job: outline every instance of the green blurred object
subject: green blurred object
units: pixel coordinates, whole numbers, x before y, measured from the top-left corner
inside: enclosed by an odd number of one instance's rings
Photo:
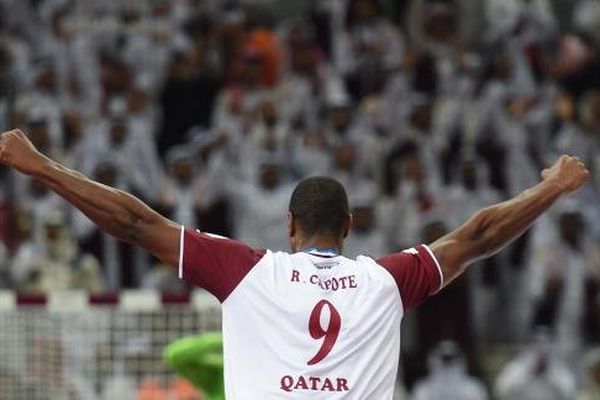
[[[210,332],[195,336],[182,338],[170,344],[165,348],[164,355],[165,362],[180,375],[188,380],[197,388],[203,392],[205,400],[225,400],[223,372],[223,342],[221,333],[217,332]]]

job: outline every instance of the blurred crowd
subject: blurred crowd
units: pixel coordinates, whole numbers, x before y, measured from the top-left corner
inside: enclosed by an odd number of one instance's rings
[[[534,325],[548,328],[553,356],[569,367],[558,369],[561,379],[553,378],[553,363],[525,354],[516,358],[513,370],[501,374],[496,389],[502,399],[571,399],[586,379],[583,354],[600,339],[600,70],[600,2],[595,0],[424,0],[402,1],[370,0],[171,0],[0,0],[0,129],[21,128],[42,152],[100,182],[132,192],[165,215],[187,226],[233,237],[258,247],[287,251],[285,213],[292,186],[303,177],[320,173],[334,176],[347,187],[355,224],[344,251],[350,258],[364,252],[375,257],[423,242],[431,242],[460,224],[479,208],[515,195],[539,181],[539,171],[564,153],[580,156],[592,171],[593,180],[574,197],[557,205],[521,239],[497,257],[485,262],[406,320],[406,377],[421,376],[428,367],[415,361],[442,339],[454,339],[463,349],[471,369],[482,375],[480,356],[492,343],[534,343]],[[0,287],[33,292],[79,288],[97,292],[142,287],[167,291],[186,290],[170,268],[99,231],[87,218],[34,180],[4,169],[0,173]],[[512,393],[513,387],[539,378],[537,397]],[[463,399],[479,399],[480,387],[471,383]],[[438,399],[419,385],[415,399]],[[597,384],[585,399],[600,398]]]

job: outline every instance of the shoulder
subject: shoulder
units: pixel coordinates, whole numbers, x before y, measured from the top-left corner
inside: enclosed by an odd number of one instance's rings
[[[440,265],[431,250],[425,245],[420,245],[377,259],[376,263],[383,267],[394,279],[400,292],[405,308],[409,309],[419,304],[429,296],[438,292],[442,287],[444,280]]]
[[[222,303],[246,276],[266,255],[271,253],[264,249],[255,249],[241,242],[221,236],[190,229],[186,229],[182,227],[181,232],[180,246],[179,277],[190,281],[194,284],[207,290],[214,294]]]

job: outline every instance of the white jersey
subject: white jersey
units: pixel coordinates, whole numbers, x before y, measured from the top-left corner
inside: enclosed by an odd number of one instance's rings
[[[179,271],[181,277],[213,293],[222,302],[226,399],[231,400],[309,399],[392,400],[400,351],[400,322],[405,310],[417,304],[440,289],[443,281],[438,263],[427,246],[420,246],[376,260],[362,255],[355,260],[316,250],[310,250],[293,254],[253,249],[236,241],[182,228]]]

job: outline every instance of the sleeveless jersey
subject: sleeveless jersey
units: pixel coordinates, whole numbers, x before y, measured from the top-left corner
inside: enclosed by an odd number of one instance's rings
[[[183,228],[181,234],[179,273],[181,277],[210,292],[221,301],[223,314],[224,368],[226,399],[232,400],[318,399],[392,400],[400,353],[400,323],[404,312],[440,289],[443,282],[440,266],[427,246],[421,245],[377,260],[361,255],[355,260],[313,251],[292,254],[253,249],[237,241]]]

